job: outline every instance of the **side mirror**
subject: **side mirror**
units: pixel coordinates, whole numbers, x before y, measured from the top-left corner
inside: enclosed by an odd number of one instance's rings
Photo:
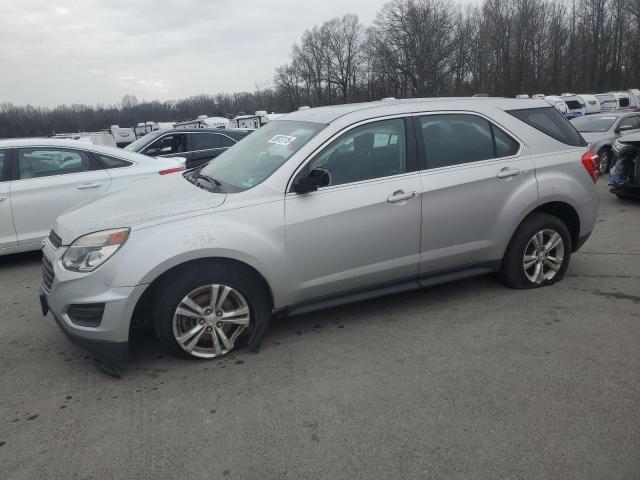
[[[631,125],[624,125],[617,127],[615,131],[618,133],[626,131],[633,130],[635,127]]]
[[[315,191],[321,187],[328,186],[331,181],[329,171],[322,169],[313,169],[307,177],[300,177],[295,180],[293,184],[293,188],[296,193],[302,194]]]

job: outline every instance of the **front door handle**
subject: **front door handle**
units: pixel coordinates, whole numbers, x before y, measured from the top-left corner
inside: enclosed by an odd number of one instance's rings
[[[405,193],[403,190],[397,190],[387,197],[387,202],[390,203],[395,204],[407,201],[417,196],[417,192],[414,191]]]
[[[101,183],[91,183],[87,184],[81,185],[75,188],[82,190],[87,189],[91,189],[100,187],[103,184]]]
[[[497,175],[498,178],[508,178],[516,176],[520,174],[521,170],[517,169],[513,169],[508,167],[505,167],[500,170]]]

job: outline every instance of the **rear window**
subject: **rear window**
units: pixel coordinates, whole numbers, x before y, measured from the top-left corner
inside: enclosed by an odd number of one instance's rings
[[[541,108],[514,110],[506,112],[551,137],[567,145],[574,146],[586,146],[585,141],[575,128],[554,108]]]

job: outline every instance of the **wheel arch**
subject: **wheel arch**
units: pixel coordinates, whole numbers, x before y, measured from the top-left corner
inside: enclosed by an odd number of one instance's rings
[[[187,260],[170,267],[158,274],[149,284],[137,302],[133,312],[130,324],[130,329],[138,327],[151,325],[152,319],[150,313],[151,309],[150,306],[162,282],[171,275],[175,275],[196,265],[200,266],[204,264],[219,264],[224,263],[228,265],[233,265],[250,270],[252,274],[263,286],[267,292],[272,310],[275,305],[273,291],[271,286],[264,276],[253,266],[245,262],[232,258],[220,256],[212,256]]]
[[[520,224],[533,214],[538,213],[543,213],[555,216],[561,220],[567,227],[571,235],[572,249],[574,252],[579,244],[580,230],[580,218],[576,209],[568,203],[561,201],[550,201],[538,206],[526,215]]]

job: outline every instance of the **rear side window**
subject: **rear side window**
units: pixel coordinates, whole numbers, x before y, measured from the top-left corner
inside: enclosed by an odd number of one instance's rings
[[[438,114],[419,118],[419,129],[422,135],[427,164],[427,168],[431,169],[514,155],[519,150],[519,144],[506,133],[482,117],[466,114]]]
[[[131,165],[131,163],[121,159],[109,156],[95,153],[96,157],[97,156],[101,165],[106,169],[110,169],[117,168],[126,167]]]
[[[586,146],[585,141],[573,126],[553,107],[547,108],[538,108],[517,110],[513,110],[506,112],[551,137],[567,145],[574,146]]]
[[[195,151],[202,150],[213,149],[222,147],[221,136],[217,134],[201,133],[194,133],[190,135],[192,142],[191,150]]]

